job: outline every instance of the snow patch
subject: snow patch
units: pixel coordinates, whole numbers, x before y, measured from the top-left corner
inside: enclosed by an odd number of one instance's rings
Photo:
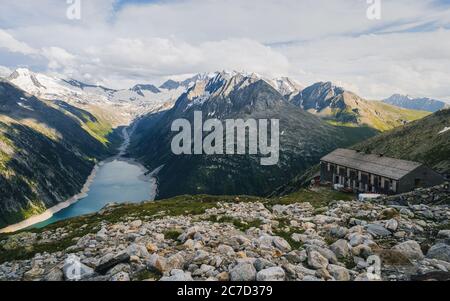
[[[448,131],[450,131],[450,127],[445,127],[443,130],[438,133],[438,134],[442,134]]]

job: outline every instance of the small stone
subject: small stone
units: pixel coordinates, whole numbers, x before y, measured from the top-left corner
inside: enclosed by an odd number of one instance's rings
[[[381,237],[390,236],[391,234],[391,232],[381,225],[377,224],[370,224],[368,225],[367,226],[367,232],[371,234],[375,237]]]
[[[230,277],[231,281],[255,281],[257,272],[253,264],[246,262],[242,263],[240,263],[235,266],[230,272]]]
[[[233,248],[227,245],[220,245],[217,249],[218,252],[223,255],[228,256],[234,256],[235,254],[235,252]]]
[[[162,281],[183,282],[193,281],[193,279],[190,273],[189,272],[185,272],[181,270],[172,270],[171,272],[171,276],[167,277],[163,277],[159,280]]]
[[[328,265],[328,260],[318,252],[313,250],[311,250],[308,254],[308,265],[313,268],[317,269],[326,268]]]
[[[106,241],[108,238],[107,232],[106,228],[102,228],[101,230],[97,232],[96,236],[96,240],[100,242]]]
[[[152,271],[156,271],[160,273],[164,273],[166,270],[166,259],[156,254],[152,254],[147,262],[147,267]]]
[[[337,257],[341,258],[345,258],[349,257],[351,252],[349,244],[345,239],[341,239],[337,241],[330,246],[331,250],[335,253]]]
[[[110,269],[117,265],[121,263],[129,262],[130,260],[130,255],[126,253],[122,253],[114,256],[113,254],[108,254],[101,258],[98,265],[95,269],[95,272],[103,275],[107,273]]]
[[[283,269],[279,267],[272,267],[259,271],[257,274],[257,281],[284,281],[286,276],[285,273]]]
[[[130,262],[134,263],[138,263],[140,260],[141,259],[137,256],[131,256],[130,258]]]
[[[399,215],[398,211],[394,208],[385,208],[387,209],[383,209],[381,213],[380,213],[378,218],[381,220],[388,220],[393,218]]]
[[[44,277],[44,281],[51,282],[56,282],[63,281],[64,279],[64,275],[60,268],[55,267]]]
[[[141,220],[137,220],[130,223],[130,228],[135,229],[137,229],[141,227],[143,223]]]
[[[330,229],[330,235],[332,236],[340,239],[345,237],[348,234],[349,230],[347,228],[338,226]]]
[[[247,256],[245,252],[246,251],[240,251],[236,253],[236,256],[239,258],[243,259],[247,258]]]
[[[197,250],[193,259],[193,263],[201,264],[205,263],[209,263],[211,257],[209,253],[203,250]]]
[[[116,282],[128,282],[130,281],[130,277],[128,273],[124,272],[119,272],[111,277],[111,281]]]
[[[450,230],[442,230],[438,232],[438,238],[447,239],[449,239],[450,237]]]
[[[217,274],[217,280],[222,282],[226,282],[230,280],[230,277],[229,273],[225,272],[224,272]]]
[[[391,249],[400,253],[409,259],[414,260],[420,260],[424,258],[420,245],[415,241],[411,240],[398,244]]]
[[[94,270],[91,268],[78,261],[74,262],[69,261],[64,264],[63,269],[64,278],[67,280],[74,281],[85,279],[94,275]]]
[[[328,270],[335,280],[340,281],[350,281],[351,279],[349,271],[345,268],[337,265],[330,264],[328,267]]]
[[[386,229],[387,229],[393,232],[395,232],[398,228],[398,221],[395,219],[389,219],[391,220],[387,221],[386,226],[385,225]]]
[[[147,251],[151,254],[152,254],[158,251],[158,247],[154,244],[153,243],[149,243],[146,245]]]
[[[257,258],[253,264],[257,271],[260,271],[267,268],[271,267],[275,267],[276,265],[270,261],[266,259],[262,258]]]
[[[365,245],[358,245],[360,246],[353,247],[352,250],[353,255],[365,258],[367,258],[372,255],[373,255],[373,251],[372,250],[369,246]]]
[[[400,214],[403,216],[410,217],[408,218],[413,218],[415,216],[413,212],[410,210],[406,208],[402,208],[400,211]]]
[[[288,242],[284,239],[280,237],[274,237],[272,243],[273,241],[273,245],[281,251],[284,252],[288,252],[292,250],[292,249]]]
[[[428,259],[429,258],[436,259],[448,262],[450,262],[450,246],[443,243],[440,243],[433,245],[429,250],[427,254]]]

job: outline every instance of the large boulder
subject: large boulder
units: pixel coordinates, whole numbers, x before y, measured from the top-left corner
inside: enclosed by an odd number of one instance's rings
[[[344,239],[341,239],[337,241],[330,246],[331,250],[334,252],[337,257],[342,258],[346,258],[350,256],[351,254],[351,250],[348,242]]]
[[[328,264],[329,263],[327,258],[326,258],[317,251],[313,250],[312,249],[309,253],[308,251],[308,265],[313,268],[316,269],[320,269],[327,268]]]
[[[409,259],[414,260],[420,260],[424,258],[420,245],[415,241],[411,240],[398,244],[391,249],[400,253]]]
[[[392,233],[383,226],[379,224],[368,224],[366,230],[367,228],[367,232],[371,234],[375,237],[381,237],[390,236],[391,234]]]
[[[191,275],[191,273],[182,271],[182,270],[175,269],[171,271],[171,275],[169,276],[163,277],[159,280],[162,281],[182,282],[193,281],[193,279]]]
[[[161,273],[164,273],[166,270],[167,264],[167,260],[163,257],[160,256],[156,254],[152,254],[154,255],[151,255],[147,262],[147,266],[149,270]]]
[[[429,250],[427,254],[428,259],[429,258],[436,259],[448,262],[450,262],[450,246],[446,244],[442,243],[438,243],[438,244],[432,246]]]
[[[344,267],[343,267],[336,265],[331,264],[328,266],[328,270],[333,278],[338,281],[349,281],[351,280],[349,270]]]
[[[257,281],[284,281],[286,276],[284,270],[280,267],[273,267],[265,269],[257,273]]]
[[[292,249],[289,243],[284,239],[280,237],[274,237],[272,242],[275,247],[281,251],[286,253],[287,252],[291,251]]]
[[[255,268],[252,263],[247,262],[243,262],[236,265],[230,272],[230,277],[231,281],[255,281],[257,273]]]
[[[95,269],[95,272],[104,275],[112,268],[117,265],[121,263],[125,263],[130,261],[130,255],[126,253],[123,253],[115,255],[111,254],[108,254],[101,258],[98,265]]]

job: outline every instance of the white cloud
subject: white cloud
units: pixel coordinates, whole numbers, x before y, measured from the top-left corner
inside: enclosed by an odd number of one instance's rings
[[[408,0],[382,1],[382,20],[373,22],[366,18],[367,0],[245,0],[210,0],[158,1],[151,4],[128,5],[118,12],[113,10],[114,0],[83,1],[81,21],[71,21],[66,18],[66,2],[57,0],[40,0],[38,5],[32,0],[3,0],[0,21],[0,49],[33,57],[42,69],[121,88],[139,82],[159,82],[172,75],[178,77],[184,74],[225,69],[245,70],[273,76],[288,75],[308,84],[318,80],[332,80],[366,97],[379,98],[396,92],[450,99],[449,79],[450,69],[449,33],[450,23],[449,6],[433,0]],[[4,51],[0,53],[0,64],[12,66],[2,61]]]
[[[24,54],[28,55],[37,53],[37,51],[25,43],[17,40],[10,34],[7,31],[0,29],[0,48],[4,48],[10,51],[11,52]]]
[[[2,66],[0,66],[0,78],[4,78],[9,76],[12,72],[12,70],[6,67]]]

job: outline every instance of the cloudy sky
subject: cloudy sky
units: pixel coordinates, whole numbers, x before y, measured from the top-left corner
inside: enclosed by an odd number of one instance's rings
[[[266,76],[291,76],[306,85],[319,81],[333,81],[369,99],[380,99],[396,93],[450,100],[450,0],[94,0],[1,0],[0,23],[0,76],[17,67],[27,67],[35,71],[61,75],[93,83],[99,83],[115,88],[124,88],[136,83],[159,83],[168,78],[181,78],[188,74],[228,69],[256,72]],[[81,20],[67,18],[68,2],[81,1]],[[381,19],[370,20],[367,13],[372,1],[381,1]],[[76,16],[71,9],[69,16]]]

